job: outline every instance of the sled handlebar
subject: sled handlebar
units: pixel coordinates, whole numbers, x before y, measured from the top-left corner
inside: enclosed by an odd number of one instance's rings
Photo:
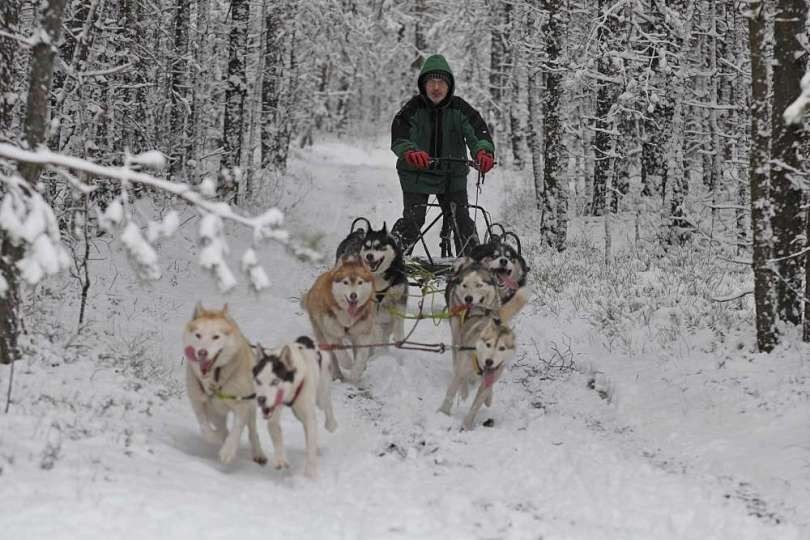
[[[433,169],[437,168],[439,164],[443,162],[454,163],[463,163],[476,170],[478,170],[478,165],[476,161],[463,158],[456,158],[448,157],[438,158],[431,157],[428,163],[428,168]],[[498,162],[494,160],[493,166],[498,164]]]

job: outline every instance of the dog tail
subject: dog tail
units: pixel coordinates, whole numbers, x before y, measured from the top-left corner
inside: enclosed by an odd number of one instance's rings
[[[525,306],[528,301],[528,295],[524,286],[515,291],[514,295],[500,308],[499,313],[500,318],[503,323],[507,323]]]

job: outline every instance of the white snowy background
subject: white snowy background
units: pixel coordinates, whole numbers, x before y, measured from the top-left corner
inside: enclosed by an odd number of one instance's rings
[[[15,366],[6,414],[10,367],[0,365],[0,538],[107,538],[373,539],[385,538],[556,539],[810,539],[810,349],[791,333],[771,355],[755,353],[751,295],[727,302],[714,301],[751,288],[748,268],[721,264],[703,251],[686,248],[662,252],[653,229],[630,213],[612,218],[614,262],[605,269],[603,218],[576,218],[571,222],[568,248],[563,254],[543,247],[534,228],[529,178],[500,168],[489,174],[480,200],[498,222],[518,231],[530,267],[531,302],[515,322],[520,347],[514,363],[496,386],[493,408],[484,409],[473,432],[459,430],[468,403],[456,407],[452,418],[436,412],[450,377],[450,355],[406,351],[374,357],[360,388],[338,382],[332,390],[339,427],[333,435],[321,429],[320,479],[303,477],[303,432],[290,413],[283,423],[291,470],[280,472],[251,462],[245,436],[238,460],[227,467],[217,461],[217,449],[204,443],[184,394],[181,331],[197,300],[216,308],[226,301],[248,339],[272,345],[310,332],[298,299],[333,258],[335,247],[357,215],[391,226],[401,211],[401,194],[386,139],[362,143],[324,142],[294,154],[285,191],[275,194],[291,232],[317,245],[326,258],[320,265],[292,259],[277,243],[256,251],[271,283],[265,294],[252,293],[244,280],[226,297],[198,266],[197,213],[181,207],[176,235],[159,243],[160,282],[139,283],[120,244],[105,236],[94,241],[88,322],[77,335],[78,288],[67,274],[40,282],[26,318],[25,358]],[[420,322],[413,336],[420,341],[449,342],[447,323]],[[233,268],[250,243],[247,232],[228,226]],[[260,420],[261,441],[268,455],[273,448]],[[437,312],[444,306],[440,295],[425,304]],[[494,427],[479,425],[491,417]]]

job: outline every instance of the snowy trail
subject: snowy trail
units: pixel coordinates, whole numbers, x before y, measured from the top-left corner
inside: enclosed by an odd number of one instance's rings
[[[531,354],[522,357],[496,386],[494,407],[482,411],[475,431],[458,430],[469,403],[456,406],[451,418],[436,412],[450,376],[450,356],[408,351],[381,355],[371,361],[363,387],[337,384],[332,388],[339,428],[333,435],[321,429],[320,479],[313,483],[302,476],[304,440],[301,425],[286,413],[283,424],[291,470],[283,473],[251,463],[245,436],[237,463],[224,467],[216,461],[216,449],[203,443],[184,395],[156,398],[157,387],[132,388],[123,377],[106,369],[95,381],[87,381],[88,363],[77,362],[58,368],[65,381],[55,381],[46,389],[65,398],[67,407],[72,396],[108,392],[117,402],[88,436],[60,437],[59,456],[51,469],[42,468],[42,445],[60,419],[58,411],[39,418],[46,405],[35,399],[48,366],[32,366],[18,374],[19,412],[0,420],[0,496],[4,499],[0,528],[10,538],[305,538],[704,539],[801,539],[801,534],[791,526],[753,516],[742,499],[730,496],[721,479],[705,470],[674,464],[665,456],[647,455],[634,434],[617,419],[616,409],[587,388],[582,374],[546,381],[526,380]],[[391,226],[402,205],[390,152],[377,146],[365,151],[336,144],[316,146],[295,165],[313,177],[309,193],[289,213],[291,228],[325,233],[321,246],[329,259],[355,216],[364,215],[377,225],[384,219]],[[271,252],[267,270],[273,283],[271,292],[258,299],[242,290],[226,298],[247,336],[271,344],[309,331],[297,298],[321,270]],[[206,304],[215,305],[223,299],[194,267],[173,286],[159,284],[152,290],[151,301],[171,308],[161,319],[131,315],[118,329],[133,325],[151,328],[176,380],[170,385],[180,388],[179,339],[182,324],[203,289]],[[541,341],[556,336],[562,324],[542,309],[530,309],[516,320],[522,351],[531,353],[531,339]],[[509,177],[502,172],[489,178],[481,201],[497,218],[501,197],[498,185]],[[449,341],[448,327],[423,320],[414,334],[422,341]],[[261,440],[267,454],[273,450],[261,420]],[[181,268],[194,254],[178,252]],[[489,416],[496,421],[490,429],[479,425]]]

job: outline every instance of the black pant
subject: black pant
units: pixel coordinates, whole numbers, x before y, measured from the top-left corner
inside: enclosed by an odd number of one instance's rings
[[[436,195],[444,216],[444,221],[442,225],[442,237],[449,238],[449,232],[454,231],[455,250],[457,255],[468,254],[470,249],[479,244],[474,222],[469,215],[467,194],[466,190],[447,193],[441,193]],[[401,244],[406,254],[410,254],[419,237],[420,231],[424,224],[429,195],[422,193],[403,192],[403,217],[397,221],[392,229],[392,234],[400,239]]]

